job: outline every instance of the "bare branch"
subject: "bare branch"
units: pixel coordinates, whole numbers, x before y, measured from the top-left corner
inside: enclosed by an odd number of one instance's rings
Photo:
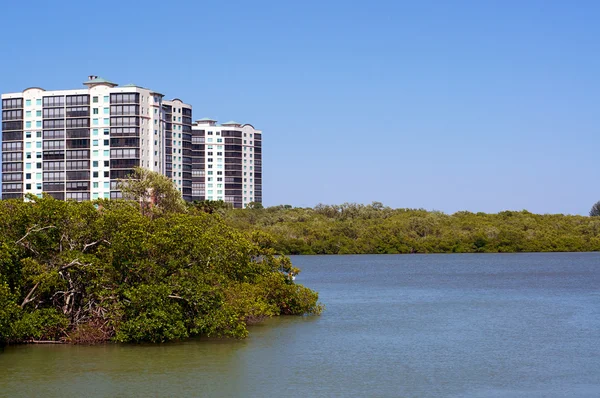
[[[37,226],[36,224],[28,229],[26,234],[21,238],[17,241],[14,243],[18,244],[22,244],[21,243],[26,237],[32,233],[39,232],[48,229],[57,228],[54,226],[48,226],[40,228],[36,228]]]
[[[88,248],[93,246],[99,243],[103,242],[108,244],[109,246],[110,244],[111,243],[104,239],[103,239],[91,243],[85,244],[82,250],[82,252],[85,252]]]
[[[59,268],[59,271],[62,271],[66,269],[76,265],[83,266],[88,266],[92,264],[86,264],[79,262],[79,259],[77,258],[73,260],[70,263]]]
[[[34,285],[34,286],[29,292],[27,296],[25,298],[21,305],[21,308],[24,308],[25,305],[30,302],[33,301],[32,295],[39,285],[41,283],[39,282]]]
[[[43,340],[28,340],[27,343],[38,344],[65,344],[65,342],[63,341],[44,340]]]

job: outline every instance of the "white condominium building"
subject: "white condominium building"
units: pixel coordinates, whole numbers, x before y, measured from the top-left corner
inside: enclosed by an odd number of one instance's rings
[[[18,93],[2,94],[2,199],[21,198],[28,193],[40,196],[45,192],[57,199],[91,200],[102,198],[121,198],[118,182],[129,175],[134,167],[139,166],[165,175],[171,179],[186,201],[199,200],[223,200],[240,209],[252,202],[262,203],[262,133],[248,124],[229,122],[218,126],[215,120],[204,119],[192,124],[192,107],[178,99],[164,100],[161,93],[132,84],[121,86],[96,76],[90,76],[81,89],[47,91],[38,87],[32,87]]]
[[[192,199],[207,200],[222,200],[231,204],[236,208],[245,208],[251,202],[262,203],[262,131],[255,129],[251,124],[243,124],[232,121],[220,124],[208,117],[197,121],[192,127],[192,141],[194,152],[198,154],[194,162],[192,181]]]

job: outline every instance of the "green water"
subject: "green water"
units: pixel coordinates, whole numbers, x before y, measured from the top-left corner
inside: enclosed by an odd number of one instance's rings
[[[600,253],[568,254],[349,256],[293,256],[293,263],[304,270],[297,281],[317,290],[328,309],[319,317],[285,317],[273,319],[251,329],[250,337],[243,341],[204,339],[161,345],[50,346],[11,346],[0,354],[0,397],[152,397],[157,396],[242,397],[600,397]]]

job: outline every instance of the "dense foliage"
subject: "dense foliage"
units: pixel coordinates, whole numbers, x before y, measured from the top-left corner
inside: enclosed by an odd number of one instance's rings
[[[249,210],[223,210],[222,214],[229,225],[242,230],[250,231],[259,230],[273,237],[271,245],[277,252],[287,254],[356,254],[381,253],[521,252],[568,251],[600,251],[600,218],[564,215],[539,215],[524,211],[506,211],[496,214],[461,212],[449,215],[434,211],[403,209],[392,209],[376,202],[371,205],[347,204],[334,206],[319,205],[314,208],[293,208],[289,205]]]
[[[597,201],[592,207],[589,213],[590,216],[592,217],[596,217],[600,216],[600,201]]]
[[[264,247],[265,238],[259,233],[252,236],[239,232],[224,224],[219,215],[211,215],[192,208],[181,211],[144,207],[134,201],[62,202],[48,197],[32,198],[28,201],[0,200],[0,342],[15,342],[49,340],[79,342],[117,341],[124,342],[159,342],[199,335],[246,337],[248,324],[273,315],[319,313],[321,309],[316,293],[292,281],[290,274],[297,273],[288,258],[273,256],[273,250]]]

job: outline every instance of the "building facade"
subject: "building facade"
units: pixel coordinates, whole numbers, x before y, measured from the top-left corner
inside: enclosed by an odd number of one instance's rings
[[[165,175],[173,180],[174,183],[182,194],[184,200],[188,201],[192,201],[192,137],[191,133],[192,119],[192,109],[191,105],[185,104],[179,99],[175,99],[171,101],[163,101],[162,108],[163,108],[165,124]]]
[[[45,192],[57,199],[90,200],[101,198],[121,198],[117,183],[138,166],[163,174],[171,179],[186,201],[199,200],[223,200],[237,208],[243,208],[253,202],[262,203],[262,132],[250,125],[230,122],[219,125],[215,120],[205,119],[192,123],[192,106],[178,99],[164,100],[163,94],[133,84],[122,86],[91,75],[82,89],[49,91],[36,87],[29,88],[19,93],[2,94],[2,199],[20,198],[29,193],[40,196]]]
[[[242,124],[232,121],[218,125],[216,120],[205,118],[197,121],[192,127],[193,170],[192,177],[192,200],[222,200],[236,208],[245,208],[251,203],[262,203],[262,131],[255,129],[251,124]]]
[[[26,89],[22,93],[2,94],[2,198],[18,198],[29,192],[38,196],[45,192],[58,199],[87,200],[101,198],[120,198],[121,194],[117,187],[119,179],[125,178],[137,165],[165,175],[167,169],[165,125],[165,113],[163,109],[163,95],[155,91],[134,85],[119,86],[114,83],[91,75],[83,89],[50,91],[35,87]],[[183,180],[177,179],[178,187],[184,188]],[[191,158],[187,165],[191,169]],[[191,192],[191,175],[189,184]]]

